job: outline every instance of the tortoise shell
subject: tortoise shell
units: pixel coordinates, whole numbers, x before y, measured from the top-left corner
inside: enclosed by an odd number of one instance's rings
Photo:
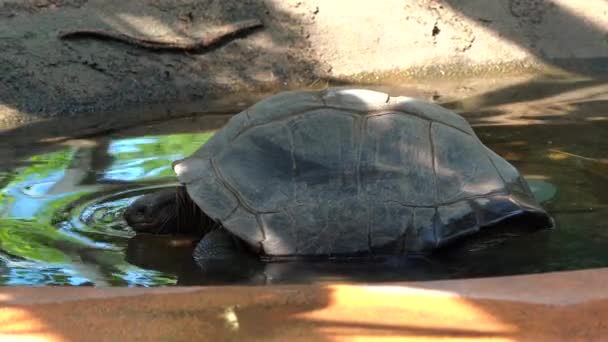
[[[322,91],[302,91],[281,93],[264,100],[236,115],[203,146],[191,156],[174,164],[174,169],[180,182],[185,185],[190,196],[203,211],[261,254],[269,257],[380,254],[403,254],[429,250],[513,216],[529,213],[544,219],[549,226],[552,221],[535,200],[526,183],[512,165],[483,145],[464,118],[440,106],[407,97],[392,97],[384,93],[359,89],[330,89]]]

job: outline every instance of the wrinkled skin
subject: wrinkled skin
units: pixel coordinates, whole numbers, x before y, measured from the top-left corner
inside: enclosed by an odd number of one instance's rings
[[[194,235],[202,237],[206,232],[206,228],[214,223],[205,215],[200,210],[185,194],[183,187],[178,187],[147,194],[139,198],[130,205],[125,211],[123,216],[129,226],[138,233],[165,234],[179,234]]]
[[[147,194],[139,198],[130,205],[125,211],[123,215],[128,225],[138,233],[169,234],[173,233],[177,228],[177,214],[176,216],[177,207],[176,192],[174,188],[153,193]]]
[[[138,233],[159,234],[176,234],[193,236],[201,239],[193,252],[194,259],[200,268],[210,274],[226,274],[241,277],[244,269],[259,267],[259,259],[249,252],[245,244],[207,216],[200,209],[190,198],[182,185],[175,188],[144,195],[132,203],[125,211],[123,215],[129,226]]]

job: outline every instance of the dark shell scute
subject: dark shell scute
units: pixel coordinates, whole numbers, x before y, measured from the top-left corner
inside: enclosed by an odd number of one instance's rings
[[[508,192],[519,198],[533,198],[532,193],[527,183],[514,166],[490,149],[486,148],[487,152],[489,156],[505,183]]]
[[[433,166],[433,156],[429,138],[430,123],[417,117],[405,115],[401,113],[390,113],[381,115],[369,117],[366,123],[359,166],[359,177],[364,180],[361,185],[369,199],[380,198],[386,201],[394,201],[404,204],[414,204],[419,206],[435,204],[436,181]]]
[[[250,246],[259,247],[261,242],[264,240],[264,235],[255,215],[241,208],[239,208],[227,219],[223,221],[224,226],[228,228],[235,235],[248,243]]]
[[[405,251],[418,252],[430,250],[437,246],[437,241],[435,229],[436,223],[436,214],[437,210],[434,208],[415,208],[412,227],[407,232],[405,244]]]
[[[321,92],[321,96],[324,102],[328,107],[361,113],[382,112],[400,112],[406,114],[414,115],[425,120],[437,122],[445,124],[468,134],[474,135],[473,130],[464,118],[453,112],[438,105],[409,97],[392,97],[387,94],[370,90],[362,89],[348,89],[334,88]]]
[[[511,192],[526,192],[526,188],[522,186],[521,181],[521,177],[517,169],[508,162],[493,151],[486,147],[485,148],[486,152],[493,164]]]
[[[475,135],[473,130],[466,120],[461,116],[447,109],[435,104],[412,98],[406,97],[391,97],[387,105],[387,109],[398,110],[405,113],[412,114],[431,121],[443,124],[450,127],[461,131],[469,135]]]
[[[299,114],[324,107],[324,103],[318,93],[314,91],[292,91],[290,92],[284,92],[263,100],[255,104],[246,111],[249,115],[249,126],[254,127],[257,125],[265,124],[274,121],[281,120]]]
[[[322,93],[322,98],[326,106],[342,110],[362,112],[368,112],[384,110],[389,99],[387,94],[370,90],[358,89],[329,89]]]
[[[472,233],[479,230],[476,214],[468,201],[462,201],[451,204],[438,207],[439,228],[437,234],[438,242],[440,245],[445,243],[454,238],[464,235]]]
[[[288,132],[283,124],[261,125],[248,131],[237,138],[229,149],[226,149],[214,159],[218,170],[226,180],[238,193],[243,202],[250,208],[258,212],[276,211],[282,209],[285,202],[289,202],[293,196],[293,187],[284,186],[293,183],[293,169]]]
[[[301,235],[295,229],[295,222],[289,213],[285,211],[281,212],[268,214],[261,214],[260,218],[265,234],[265,239],[263,242],[263,248],[268,251],[272,251],[274,255],[294,255],[298,254],[298,240]],[[314,226],[314,222],[307,222],[307,226]],[[299,227],[305,223],[300,221],[297,226]],[[301,218],[307,221],[312,218],[305,217],[307,218]]]
[[[468,135],[441,124],[433,123],[431,127],[432,141],[435,153],[435,166],[438,194],[438,203],[449,203],[479,195],[484,195],[504,189],[505,184],[497,173],[496,169],[488,157],[485,148],[476,137]]]
[[[247,111],[244,111],[230,118],[230,119],[223,129],[216,132],[211,139],[192,155],[201,158],[208,158],[215,155],[224,150],[229,143],[238,136],[238,134],[246,129],[250,124],[249,116]]]
[[[379,254],[399,254],[403,253],[404,243],[404,239],[408,230],[413,222],[414,209],[391,201],[375,203],[371,206],[370,228],[371,250]]]
[[[521,211],[521,208],[512,201],[510,196],[505,194],[503,195],[499,195],[477,198],[473,200],[473,205],[476,206],[480,217],[480,225],[487,225],[517,213]]]
[[[321,234],[322,239],[317,248],[318,254],[356,254],[369,252],[369,209],[360,200],[355,197],[350,197],[339,200],[319,204],[323,208],[319,222],[324,222],[325,234]]]
[[[222,220],[232,213],[239,205],[238,200],[222,183],[215,172],[210,159],[189,158],[182,161],[177,169],[178,179],[183,183],[187,184],[187,189],[188,193],[194,202],[200,207],[205,209],[205,213],[213,219],[218,220]],[[187,177],[198,173],[206,175],[198,179],[190,179]],[[191,169],[195,169],[196,173],[190,172]]]
[[[337,200],[357,194],[358,185],[356,172],[357,166],[357,135],[354,129],[356,118],[351,115],[335,110],[326,109],[318,111],[312,111],[303,118],[294,118],[287,123],[290,130],[293,147],[293,155],[284,155],[293,165],[295,194],[294,199],[296,203],[316,203],[321,200]]]
[[[316,205],[299,205],[289,209],[289,215],[297,221],[297,230],[290,230],[282,224],[289,222],[288,217],[283,213],[261,215],[266,237],[264,244],[264,250],[273,250],[273,255],[278,255],[276,248],[288,255],[331,255],[367,253],[369,249],[367,229],[361,229],[362,226],[367,226],[369,216],[367,208],[354,198],[346,198],[339,201],[325,201]]]

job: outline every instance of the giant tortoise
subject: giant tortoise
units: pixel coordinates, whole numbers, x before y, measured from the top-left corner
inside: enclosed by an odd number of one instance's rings
[[[145,195],[134,202],[125,212],[126,222],[138,232],[171,233],[198,230],[202,237],[193,254],[198,260],[226,258],[242,246],[265,260],[300,258],[342,258],[386,256],[428,252],[460,238],[494,226],[512,217],[524,215],[523,225],[551,227],[553,221],[535,200],[527,184],[511,164],[483,145],[464,118],[440,106],[408,97],[395,97],[371,90],[331,88],[326,90],[285,92],[263,100],[235,116],[192,156],[174,163],[173,167],[181,186],[172,190]]]

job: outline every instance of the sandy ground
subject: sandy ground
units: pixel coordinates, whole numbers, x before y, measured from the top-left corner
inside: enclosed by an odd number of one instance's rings
[[[376,1],[328,0],[297,1],[293,0],[206,1],[183,0],[0,0],[0,128],[3,132],[53,118],[76,122],[70,127],[72,131],[100,132],[147,121],[194,114],[228,111],[278,90],[308,87],[323,87],[329,84],[385,84],[419,90],[432,100],[438,91],[444,97],[462,98],[519,84],[513,77],[568,72],[595,78],[602,73],[608,74],[606,63],[608,56],[608,4],[601,0],[580,1],[574,0],[505,0],[486,2],[455,0]],[[259,19],[265,24],[264,29],[203,53],[149,51],[131,45],[96,39],[61,40],[58,35],[65,30],[94,29],[122,33],[137,37],[168,41],[192,41],[213,35],[221,26],[246,19]],[[475,78],[499,79],[498,84],[474,89]]]

